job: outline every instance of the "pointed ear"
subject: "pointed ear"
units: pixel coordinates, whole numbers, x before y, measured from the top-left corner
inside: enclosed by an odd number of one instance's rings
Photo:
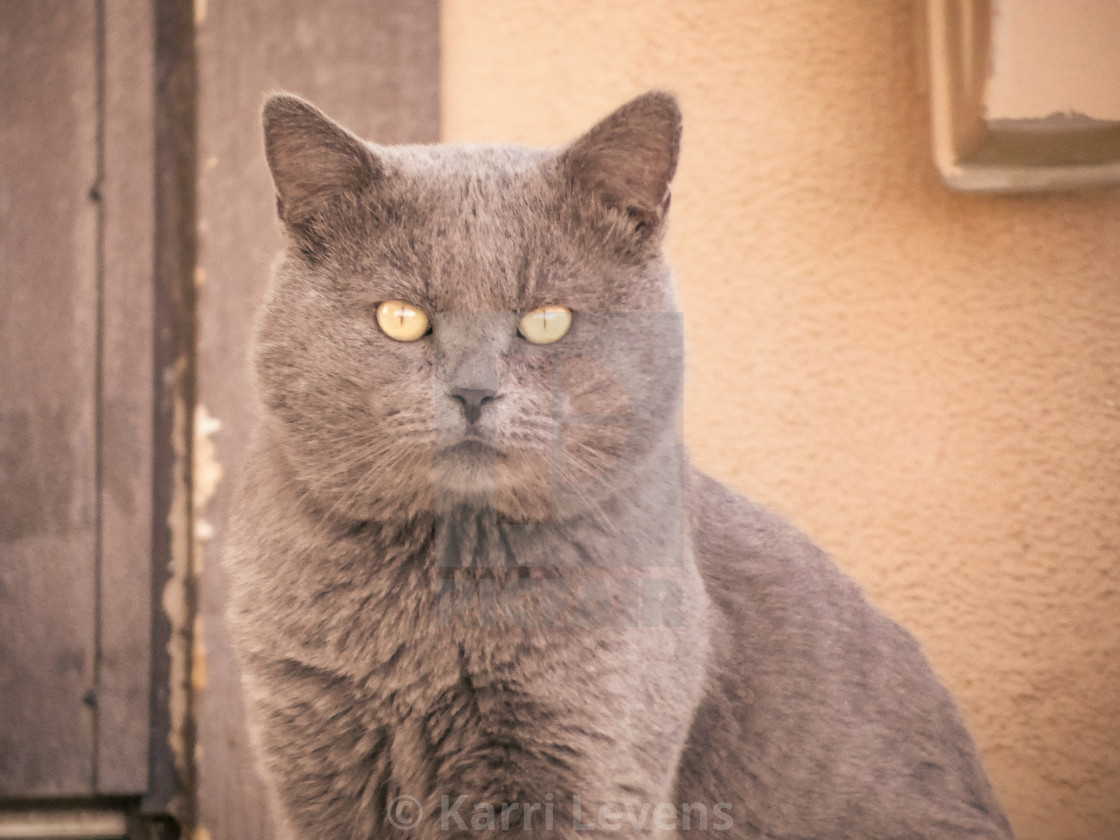
[[[375,156],[363,141],[333,121],[308,102],[289,94],[274,94],[266,102],[263,109],[263,124],[266,156],[277,193],[277,213],[288,226],[301,224],[339,195],[360,190],[372,183],[380,168]]]
[[[681,131],[681,113],[674,95],[661,91],[651,91],[629,102],[601,121],[588,132],[565,148],[561,154],[561,163],[576,186],[591,193],[606,203],[630,214],[639,227],[656,227],[662,221],[669,206],[669,189],[678,161]]]

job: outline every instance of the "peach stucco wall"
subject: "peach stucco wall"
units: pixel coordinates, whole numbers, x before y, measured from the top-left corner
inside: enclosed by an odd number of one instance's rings
[[[942,187],[930,161],[928,114],[916,3],[834,0],[446,0],[443,9],[443,134],[449,140],[562,143],[631,95],[656,85],[677,91],[685,109],[685,146],[675,190],[669,248],[677,269],[689,345],[685,434],[704,467],[788,515],[831,551],[887,611],[913,629],[962,704],[1010,817],[1023,840],[1120,838],[1120,191],[1011,196],[961,195]]]

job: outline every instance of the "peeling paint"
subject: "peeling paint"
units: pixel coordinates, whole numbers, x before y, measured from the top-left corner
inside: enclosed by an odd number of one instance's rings
[[[193,572],[196,579],[201,578],[205,562],[205,546],[214,536],[213,524],[205,517],[207,507],[223,476],[223,468],[218,460],[213,438],[222,428],[221,421],[209,414],[205,405],[199,404],[195,410],[193,461],[193,489],[192,506],[194,543],[193,550]]]
[[[222,422],[210,414],[205,404],[199,403],[195,408],[192,470],[193,489],[192,502],[193,530],[193,573],[196,579],[201,578],[205,562],[206,547],[216,531],[206,516],[206,510],[223,477],[223,468],[217,457],[214,436],[222,430]],[[191,686],[196,698],[205,690],[207,685],[207,653],[204,617],[199,613],[194,622]],[[209,833],[203,826],[196,826],[192,836],[197,840],[209,840]],[[205,270],[200,267],[196,269],[196,283],[205,282]],[[195,762],[201,763],[201,743],[196,743]]]
[[[191,586],[191,555],[192,549],[190,477],[188,470],[190,418],[188,400],[184,386],[189,368],[189,359],[181,357],[164,371],[164,377],[173,396],[171,443],[174,459],[172,476],[173,492],[167,521],[170,533],[170,576],[162,591],[161,605],[171,627],[167,650],[170,664],[169,695],[168,699],[170,722],[168,738],[177,771],[182,779],[191,779],[193,775],[189,745],[191,722],[191,694],[190,689],[192,609]],[[183,802],[172,801],[172,812],[186,810]]]
[[[194,511],[196,518],[201,516],[214,493],[223,475],[223,469],[216,457],[216,450],[212,439],[222,428],[221,420],[210,415],[205,405],[199,404],[195,410],[194,469],[193,479],[194,487]]]
[[[214,534],[214,530],[213,526],[208,520],[201,518],[196,518],[195,525],[195,538],[197,542],[206,542],[213,538]],[[199,575],[202,575],[200,570]]]

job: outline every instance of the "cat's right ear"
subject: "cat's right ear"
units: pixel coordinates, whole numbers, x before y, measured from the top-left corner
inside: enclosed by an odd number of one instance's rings
[[[263,124],[266,156],[276,190],[278,216],[290,227],[298,228],[340,194],[362,191],[379,175],[379,164],[369,147],[359,138],[342,127],[305,100],[290,94],[273,94],[263,107]]]
[[[675,96],[663,91],[651,91],[623,105],[562,151],[560,161],[572,182],[604,203],[628,214],[640,230],[659,229],[669,207],[670,185],[676,170],[680,147],[681,129],[681,113]]]

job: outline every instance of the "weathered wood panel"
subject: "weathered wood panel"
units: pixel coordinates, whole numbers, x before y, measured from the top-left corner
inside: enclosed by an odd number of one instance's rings
[[[5,2],[0,30],[0,333],[0,796],[79,795],[93,790],[95,743],[95,586],[98,517],[95,395],[98,352],[98,207],[92,192],[97,176],[97,24],[93,0]]]
[[[155,37],[152,5],[146,0],[115,0],[104,5],[103,89],[102,243],[103,264],[102,281],[103,336],[99,414],[101,527],[100,602],[100,651],[98,681],[98,712],[97,791],[104,794],[135,794],[147,790],[152,594],[152,495],[154,339],[154,59]]]
[[[190,729],[190,667],[191,617],[194,599],[190,576],[190,418],[193,395],[195,341],[193,275],[196,259],[197,193],[196,78],[194,51],[194,3],[190,0],[163,0],[154,5],[155,49],[155,262],[154,305],[156,344],[154,358],[156,401],[154,432],[153,545],[152,701],[150,722],[150,777],[142,808],[151,813],[169,812],[189,826],[193,824],[193,741]]]
[[[207,17],[199,22],[198,57],[200,80],[200,200],[199,409],[222,423],[213,438],[217,460],[199,459],[196,497],[202,504],[196,513],[214,527],[214,538],[196,554],[196,563],[205,558],[201,595],[207,670],[199,711],[200,767],[200,823],[217,840],[263,840],[272,836],[261,791],[246,744],[238,679],[223,622],[225,579],[219,561],[230,486],[239,469],[252,418],[251,390],[244,362],[251,320],[267,279],[267,267],[281,243],[273,216],[273,193],[262,150],[259,110],[267,92],[283,88],[307,97],[363,136],[382,142],[425,142],[438,140],[438,0],[330,0],[314,4],[293,0],[244,0],[238,3],[209,3]],[[206,483],[219,464],[225,476],[209,498]]]

